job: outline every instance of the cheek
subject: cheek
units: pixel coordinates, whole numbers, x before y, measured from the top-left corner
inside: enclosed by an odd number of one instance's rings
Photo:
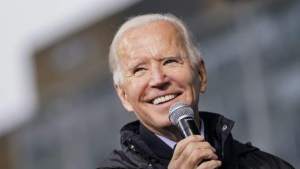
[[[183,69],[179,71],[174,71],[170,73],[170,77],[174,80],[181,86],[186,87],[190,86],[194,84],[196,79],[193,72],[192,71],[188,71]]]
[[[128,99],[131,102],[137,102],[139,99],[143,94],[143,93],[145,86],[145,82],[135,81],[131,81],[133,82],[128,83],[126,90],[127,91]]]

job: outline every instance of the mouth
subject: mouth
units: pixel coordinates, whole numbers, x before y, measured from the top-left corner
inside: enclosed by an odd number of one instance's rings
[[[181,94],[179,93],[175,94],[169,94],[157,97],[151,100],[150,103],[156,105],[162,104],[170,101],[174,99]]]

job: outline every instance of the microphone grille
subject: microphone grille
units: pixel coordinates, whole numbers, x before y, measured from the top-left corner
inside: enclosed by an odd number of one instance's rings
[[[190,106],[186,104],[181,102],[178,102],[174,104],[170,107],[169,112],[169,119],[173,125],[176,125],[179,120],[183,117],[187,117],[194,118],[194,114],[193,110]]]

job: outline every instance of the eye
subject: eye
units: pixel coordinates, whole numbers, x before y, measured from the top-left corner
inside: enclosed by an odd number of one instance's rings
[[[178,63],[179,61],[175,58],[170,58],[166,59],[163,63],[165,65],[174,63]]]
[[[138,68],[134,68],[133,71],[133,75],[139,75],[147,69],[143,67],[136,67]]]

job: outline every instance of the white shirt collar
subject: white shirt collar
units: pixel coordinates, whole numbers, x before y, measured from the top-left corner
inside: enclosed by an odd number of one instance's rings
[[[173,149],[174,147],[177,143],[176,142],[165,137],[163,137],[165,136],[155,135],[159,138],[170,147]],[[206,136],[204,134],[204,123],[202,119],[201,118],[201,124],[200,133],[202,136]]]

